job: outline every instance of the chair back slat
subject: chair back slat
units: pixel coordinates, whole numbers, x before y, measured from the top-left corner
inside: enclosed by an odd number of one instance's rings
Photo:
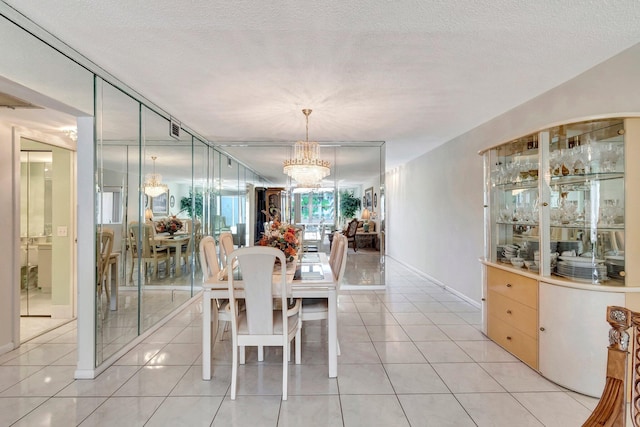
[[[230,255],[234,250],[233,235],[229,232],[222,232],[219,236],[220,254],[220,258],[223,266],[227,264],[227,261]]]
[[[252,335],[274,335],[273,312],[274,307],[273,300],[274,291],[281,294],[281,302],[286,311],[287,297],[291,293],[286,284],[286,262],[283,252],[274,248],[257,246],[241,248],[231,253],[227,261],[227,271],[231,272],[236,259],[244,287],[246,313],[248,333]],[[275,289],[272,283],[275,259],[280,260],[281,276],[281,281]],[[234,291],[234,274],[228,274],[230,298],[235,300]],[[283,315],[283,330],[287,331],[287,318]],[[286,332],[284,336],[286,340]]]

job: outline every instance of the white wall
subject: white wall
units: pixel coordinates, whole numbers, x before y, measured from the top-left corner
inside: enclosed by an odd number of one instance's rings
[[[640,43],[567,82],[452,140],[415,160],[387,173],[386,179],[387,235],[387,254],[428,276],[479,303],[481,296],[481,269],[478,260],[483,254],[483,160],[478,151],[557,123],[575,121],[605,116],[640,115]]]
[[[0,61],[0,76],[5,77],[36,92],[48,96],[50,100],[29,99],[29,101],[41,106],[46,102],[48,107],[72,113],[72,109],[89,113],[93,111],[93,74],[67,58],[0,16],[0,51],[2,51],[2,61]],[[0,12],[5,10],[0,4]]]

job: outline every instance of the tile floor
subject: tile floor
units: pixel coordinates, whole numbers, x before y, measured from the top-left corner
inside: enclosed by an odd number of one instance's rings
[[[247,364],[240,368],[237,401],[229,400],[231,361],[228,335],[214,347],[213,380],[201,381],[201,305],[198,299],[94,380],[74,380],[76,326],[74,321],[29,342],[14,351],[0,356],[0,425],[31,426],[252,426],[580,426],[596,405],[597,400],[564,390],[543,378],[490,341],[479,330],[480,314],[477,309],[413,273],[391,259],[386,260],[387,289],[383,291],[353,291],[341,293],[339,300],[339,331],[341,351],[338,379],[327,378],[326,327],[320,322],[305,324],[303,336],[303,360],[301,365],[290,365],[289,401],[281,401],[281,368],[279,351],[267,349],[264,362],[258,363],[255,351],[248,351]]]

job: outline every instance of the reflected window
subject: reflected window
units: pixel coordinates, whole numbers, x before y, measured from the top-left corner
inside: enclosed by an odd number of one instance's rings
[[[100,224],[120,224],[122,221],[122,190],[117,187],[106,187],[103,191],[99,193],[99,197],[97,199],[98,206],[97,207],[98,220]]]
[[[243,222],[241,216],[240,208],[245,201],[245,197],[231,196],[220,196],[220,202],[221,216],[224,217],[225,224],[232,225]]]
[[[325,190],[316,191],[311,191],[301,192],[300,197],[300,220],[304,223],[318,223],[323,221],[326,223],[333,223],[335,218],[335,199],[333,190],[323,191]]]

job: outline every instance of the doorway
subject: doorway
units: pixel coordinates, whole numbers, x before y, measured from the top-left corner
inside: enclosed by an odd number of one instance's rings
[[[67,227],[59,224],[72,224],[69,208],[65,204],[59,192],[68,191],[70,175],[68,164],[64,159],[71,157],[73,153],[69,150],[22,137],[20,143],[20,272],[19,279],[20,309],[20,342],[24,342],[70,321],[73,316],[64,307],[72,288],[73,278],[69,265],[69,252],[68,245],[61,236],[67,235]]]

